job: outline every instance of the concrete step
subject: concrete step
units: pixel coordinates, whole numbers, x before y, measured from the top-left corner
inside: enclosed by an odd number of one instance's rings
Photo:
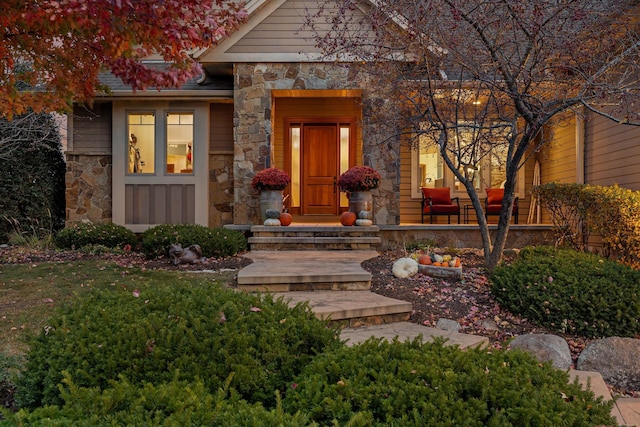
[[[355,329],[344,329],[341,334],[341,338],[347,340],[347,345],[354,345],[363,342],[372,337],[385,339],[390,341],[397,337],[401,341],[412,340],[422,335],[423,342],[432,342],[435,337],[447,339],[446,345],[456,345],[463,349],[479,347],[482,348],[489,346],[489,342],[488,338],[480,336],[464,334],[428,327],[413,323],[407,322],[399,322],[390,324],[368,326]]]
[[[252,251],[244,255],[254,262],[238,271],[237,284],[239,290],[251,292],[256,291],[282,292],[295,291],[349,290],[354,291],[369,290],[371,283],[371,274],[359,266],[363,261],[378,256],[376,251],[340,251],[313,251]]]
[[[252,237],[247,240],[252,250],[374,250],[382,243],[379,235],[379,227],[375,226],[363,227],[351,227],[328,225],[317,226],[313,225],[305,226],[251,226]]]
[[[292,306],[302,302],[307,302],[318,319],[328,319],[347,328],[358,328],[362,326],[384,324],[396,322],[404,322],[409,319],[412,309],[412,304],[408,302],[394,299],[373,293],[368,291],[335,292],[331,291],[301,292],[291,292],[275,294],[282,297]]]

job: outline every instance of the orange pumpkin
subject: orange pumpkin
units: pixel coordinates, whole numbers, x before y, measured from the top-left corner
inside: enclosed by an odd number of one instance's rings
[[[418,263],[424,265],[430,265],[432,264],[432,260],[430,255],[426,254],[424,254],[420,256],[418,260]]]
[[[340,221],[343,226],[352,226],[355,224],[357,217],[355,213],[349,211],[345,211],[345,212],[341,214]]]
[[[456,256],[455,263],[455,267],[459,267],[461,266],[461,262],[460,258],[457,258]]]
[[[441,265],[441,263],[439,262],[433,262],[432,265],[435,266],[440,267]]]
[[[287,212],[282,212],[280,215],[279,219],[282,226],[289,226],[292,222],[292,215]]]

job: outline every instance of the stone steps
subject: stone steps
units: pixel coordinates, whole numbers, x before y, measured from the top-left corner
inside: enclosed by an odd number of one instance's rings
[[[247,240],[252,251],[259,250],[375,250],[381,243],[381,239],[378,235],[380,230],[378,226],[360,227],[351,227],[327,225],[318,226],[314,225],[303,226],[251,226],[252,237]]]
[[[239,290],[251,292],[275,292],[337,290],[354,291],[369,290],[371,283],[371,274],[360,266],[362,261],[377,256],[377,252],[373,251],[343,250],[330,251],[326,250],[270,251],[252,251],[244,255],[254,262],[238,271],[237,284]]]

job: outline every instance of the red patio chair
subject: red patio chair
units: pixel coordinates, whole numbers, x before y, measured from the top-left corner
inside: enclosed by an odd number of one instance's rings
[[[490,188],[486,190],[487,197],[485,199],[485,217],[488,221],[488,215],[493,215],[498,216],[501,210],[502,206],[502,202],[504,195],[504,189],[500,188]],[[518,202],[519,198],[517,196],[514,201],[512,215],[514,219],[514,224],[518,224]]]
[[[429,215],[431,223],[433,223],[433,216],[441,216],[446,215],[448,218],[449,225],[451,215],[457,216],[458,224],[460,223],[460,212],[459,199],[458,197],[452,198],[450,196],[450,190],[449,186],[444,188],[422,188],[422,222],[424,225],[424,219],[426,215]]]

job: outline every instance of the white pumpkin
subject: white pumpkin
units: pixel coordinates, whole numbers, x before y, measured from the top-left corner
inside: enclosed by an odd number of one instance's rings
[[[356,222],[356,226],[371,226],[373,225],[373,221],[369,219],[357,219]]]
[[[406,257],[398,259],[393,265],[392,270],[395,277],[402,278],[406,278],[414,275],[418,273],[418,262],[411,258]]]
[[[370,211],[363,210],[358,213],[358,218],[363,219],[367,219],[371,220],[373,219],[373,215],[371,211]]]
[[[267,226],[280,226],[281,224],[280,220],[279,219],[269,218],[265,220],[264,225]]]

